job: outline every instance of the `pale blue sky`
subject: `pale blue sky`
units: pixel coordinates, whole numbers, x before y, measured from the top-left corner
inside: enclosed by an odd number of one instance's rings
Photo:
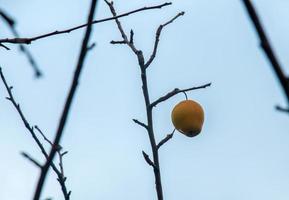
[[[128,33],[131,27],[135,30],[135,43],[148,56],[153,46],[155,31],[159,24],[165,22],[180,11],[186,11],[185,15],[163,30],[157,58],[148,73],[151,98],[156,99],[176,87],[183,88],[200,85],[209,82],[214,83],[210,88],[189,93],[188,96],[203,105],[206,116],[203,132],[198,137],[188,138],[178,133],[160,151],[160,158],[165,200],[257,200],[287,200],[289,196],[289,152],[288,115],[274,111],[275,104],[285,105],[284,95],[263,53],[260,49],[258,39],[240,0],[193,0],[181,1],[173,0],[173,5],[164,9],[145,12],[121,19]],[[132,117],[145,121],[145,111],[139,71],[135,57],[127,47],[110,45],[109,41],[113,39],[118,40],[120,36],[113,22],[95,25],[91,42],[97,42],[96,48],[89,53],[61,145],[69,152],[64,161],[68,187],[72,190],[72,199],[133,200],[156,199],[152,169],[145,163],[141,154],[142,149],[151,154],[148,137],[144,130],[132,122]],[[29,121],[40,126],[49,138],[53,138],[75,66],[83,34],[83,30],[64,35],[52,37],[34,42],[29,47],[45,74],[42,80],[33,80],[32,71],[25,57],[18,52],[17,46],[9,45],[11,52],[0,48],[1,65],[8,81],[14,86],[14,93]],[[0,154],[2,161],[0,167],[0,200],[31,200],[39,173],[33,165],[19,155],[19,151],[26,151],[39,160],[44,159],[12,106],[4,97],[8,94],[0,83]],[[12,1],[1,0],[1,7],[18,20],[17,27],[22,36],[33,36],[55,30],[69,27],[83,23],[86,19],[90,1],[65,0],[59,1],[16,0]],[[282,65],[288,66],[289,1],[280,0],[260,0],[254,1]],[[175,104],[184,99],[184,95],[179,95],[158,106],[154,112],[156,138],[160,140],[173,129],[170,119],[171,110]],[[123,12],[147,5],[154,5],[163,1],[123,1],[115,0],[116,10]],[[55,176],[52,171],[47,181],[43,197],[63,198]],[[104,2],[100,1],[96,18],[110,17],[110,12]],[[9,29],[1,22],[0,38],[11,37]]]

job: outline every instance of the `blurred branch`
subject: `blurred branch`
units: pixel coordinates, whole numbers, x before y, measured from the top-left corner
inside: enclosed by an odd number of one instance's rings
[[[275,54],[266,34],[258,16],[258,15],[253,5],[250,0],[242,0],[249,16],[254,26],[260,40],[261,46],[267,57],[282,87],[287,99],[287,103],[289,104],[289,87],[288,80],[284,73],[280,64]]]
[[[176,95],[180,93],[181,93],[185,92],[199,89],[203,89],[207,87],[211,86],[211,83],[207,83],[209,84],[205,84],[197,87],[193,87],[186,89],[181,89],[183,90],[176,88],[172,91],[166,94],[166,95],[161,97],[152,103],[150,104],[151,108],[155,107],[157,105],[162,102],[163,102]]]
[[[21,152],[21,155],[25,158],[29,160],[31,162],[36,166],[40,168],[42,168],[42,165],[38,163],[40,162],[37,161],[29,155],[27,153],[23,152]]]
[[[169,2],[168,3],[164,3],[159,5],[146,7],[141,8],[128,12],[112,17],[91,21],[93,22],[83,24],[78,26],[66,29],[65,30],[55,31],[41,35],[35,37],[29,38],[13,38],[9,39],[9,38],[4,39],[0,39],[0,44],[3,43],[12,43],[29,44],[34,41],[44,38],[61,34],[69,33],[76,30],[83,28],[84,28],[90,25],[104,22],[117,19],[120,18],[139,12],[147,10],[158,9],[173,4]]]
[[[277,105],[275,108],[277,108],[275,109],[281,112],[288,113],[289,113],[289,109],[288,108],[284,108],[280,106]]]
[[[2,71],[2,68],[0,68],[0,76],[5,87],[8,93],[9,97],[5,97],[10,101],[17,111],[27,130],[29,131],[37,145],[40,149],[43,155],[45,156],[46,160],[48,159],[48,155],[44,147],[38,138],[34,130],[33,126],[30,126],[30,125],[22,111],[19,104],[17,103],[16,102],[12,93],[12,91],[13,87],[8,85],[8,84]],[[67,177],[62,176],[61,172],[58,169],[53,162],[50,162],[49,164],[58,177],[57,181],[58,180],[61,186],[63,194],[65,198],[65,200],[69,200],[69,198],[70,192],[67,192],[67,189],[65,184],[66,178]],[[33,163],[38,166],[40,166],[41,171],[43,171],[44,166],[42,166],[35,160],[28,155],[28,154],[23,153],[21,154]],[[47,142],[48,141],[49,141],[42,132],[37,126],[35,126],[38,131],[40,131],[40,132]],[[56,148],[51,148],[54,149]]]
[[[37,64],[31,53],[23,44],[19,44],[19,48],[21,52],[25,55],[26,55],[27,58],[34,71],[35,75],[36,78],[40,78],[42,75],[42,73]],[[14,36],[14,37],[18,38],[20,37],[18,32],[16,29],[15,24],[16,24],[14,19],[13,19],[4,12],[5,11],[0,10],[0,15],[5,22],[6,22]],[[9,48],[5,46],[6,45],[0,43],[0,46],[4,47],[5,49],[9,50]]]
[[[6,49],[6,50],[10,50],[10,48],[9,48],[3,44],[0,43],[0,46]]]
[[[84,63],[85,59],[88,49],[88,45],[92,30],[92,24],[95,11],[97,2],[97,0],[92,0],[91,3],[90,9],[87,22],[88,25],[84,36],[78,60],[73,78],[69,92],[66,101],[59,123],[58,127],[53,143],[53,147],[58,147],[62,136],[67,119],[71,106],[77,87],[80,75],[83,68]],[[34,196],[34,200],[39,200],[40,196],[46,177],[47,173],[55,155],[57,153],[57,149],[55,148],[51,148],[48,158],[41,172],[37,185]],[[68,197],[68,199],[70,194],[69,192]]]

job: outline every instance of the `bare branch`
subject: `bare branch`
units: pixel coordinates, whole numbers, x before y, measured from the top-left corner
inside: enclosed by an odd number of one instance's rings
[[[36,63],[36,62],[31,53],[24,45],[20,44],[19,47],[20,51],[26,56],[30,64],[34,71],[35,75],[36,78],[40,78],[42,76],[42,72],[41,71]],[[8,25],[10,29],[14,36],[14,37],[18,38],[20,37],[18,32],[15,26],[15,21],[9,16],[5,13],[3,12],[5,11],[0,10],[0,15]],[[0,45],[8,50],[10,49],[4,45],[0,43]]]
[[[161,33],[163,28],[174,21],[175,20],[179,17],[185,14],[185,12],[181,12],[177,14],[177,15],[167,22],[159,26],[156,32],[154,47],[152,54],[151,54],[150,58],[145,65],[146,68],[152,63],[156,55],[158,46]]]
[[[42,135],[43,139],[47,142],[52,146],[53,145],[51,141],[47,138],[37,125],[35,125],[34,128]]]
[[[98,20],[95,20],[89,23],[87,23],[74,27],[63,30],[50,32],[45,34],[30,38],[13,38],[9,39],[9,38],[4,39],[0,39],[0,43],[16,43],[29,44],[34,41],[44,38],[61,34],[69,33],[76,30],[83,28],[84,28],[90,25],[104,22],[117,19],[120,18],[139,12],[147,10],[158,9],[162,8],[163,7],[171,5],[173,3],[167,2],[169,3],[164,3],[159,5],[146,7],[141,8],[128,12],[112,17],[110,17]]]
[[[209,84],[205,84],[197,87],[193,87],[186,89],[181,89],[183,90],[176,88],[172,91],[161,97],[152,103],[151,104],[151,108],[152,108],[156,106],[160,103],[167,100],[172,97],[180,93],[187,92],[187,91],[191,91],[199,89],[203,89],[207,87],[211,86],[211,83],[207,83]]]
[[[151,167],[156,168],[155,164],[153,162],[149,157],[143,150],[142,152],[143,156],[148,165],[153,166]]]
[[[129,43],[133,44],[134,42],[134,32],[131,28],[130,34],[130,38]]]
[[[53,147],[58,147],[61,139],[70,109],[77,88],[80,75],[83,68],[84,63],[87,53],[88,45],[92,30],[92,24],[96,6],[98,1],[99,0],[92,0],[88,17],[87,24],[88,24],[83,40],[78,60],[73,78],[71,85],[61,117],[59,123],[58,127],[53,143]],[[34,196],[34,200],[39,200],[40,196],[46,177],[47,173],[55,155],[57,153],[57,149],[53,148],[52,148],[50,152],[47,160],[44,166],[39,178]],[[69,200],[69,193],[64,197]]]
[[[23,152],[19,153],[24,157],[30,161],[36,166],[41,169],[42,167],[42,165],[37,161],[29,155],[27,153]]]
[[[174,129],[172,133],[168,134],[165,138],[161,140],[157,146],[157,150],[158,149],[167,142],[171,139],[172,139],[173,135],[174,135],[175,129]]]
[[[29,131],[37,145],[40,149],[43,155],[45,156],[46,160],[48,159],[48,155],[44,147],[41,143],[36,134],[34,131],[34,129],[28,122],[21,109],[19,104],[17,103],[16,102],[13,96],[12,91],[13,87],[8,85],[3,73],[2,72],[2,68],[0,68],[0,76],[4,84],[9,96],[7,98],[13,105],[16,109],[22,120],[27,130]],[[53,162],[50,162],[50,165],[54,171],[57,175],[59,180],[61,180],[59,182],[61,186],[64,197],[65,195],[65,200],[69,200],[69,195],[68,195],[64,180],[61,173],[59,171]],[[43,133],[41,132],[39,128],[35,128],[43,135],[43,137],[47,139]],[[43,166],[41,166],[41,171],[43,170],[45,165]]]
[[[126,42],[124,40],[120,41],[115,41],[113,40],[109,43],[114,44],[126,44]]]
[[[284,108],[278,105],[274,108],[277,108],[275,109],[281,112],[289,113],[289,108]]]
[[[135,46],[134,44],[129,41],[127,36],[119,20],[118,19],[117,17],[115,20],[115,21],[120,32],[123,39],[123,41],[119,41],[118,44],[127,44],[136,55],[138,55],[139,51]],[[113,2],[109,2],[106,0],[105,1],[107,5],[108,5],[113,16],[116,17],[117,15],[115,10],[113,6]],[[113,43],[113,41],[110,43],[115,44],[115,40]]]
[[[46,142],[50,144],[52,148],[56,148],[57,152],[59,159],[60,175],[62,175],[58,177],[58,181],[61,183],[62,181],[65,182],[66,178],[64,174],[63,160],[63,156],[69,152],[67,151],[66,151],[63,153],[61,152],[62,148],[59,144],[57,147],[55,146],[53,146],[53,144],[44,134],[38,126],[34,126],[36,130],[40,133]]]
[[[13,25],[14,27],[15,23],[14,19],[11,18],[13,17],[8,16],[4,11],[0,9],[0,15],[8,25],[12,27]]]
[[[133,119],[134,122],[139,125],[145,128],[146,129],[148,129],[148,126],[145,124],[136,119]]]
[[[278,60],[272,47],[261,23],[257,13],[253,5],[250,0],[242,0],[249,16],[251,20],[255,27],[255,28],[260,40],[262,49],[263,49],[274,71],[277,76],[285,94],[287,99],[287,103],[289,104],[289,86],[288,81],[282,69],[281,65]]]
[[[93,43],[87,47],[87,51],[89,51],[95,48],[96,44],[97,43]]]
[[[0,46],[6,49],[6,50],[10,50],[10,48],[9,48],[3,44],[0,43]]]
[[[158,149],[155,138],[153,126],[153,115],[150,102],[148,86],[146,69],[145,60],[142,51],[137,49],[134,44],[133,37],[134,36],[133,31],[130,32],[130,36],[129,40],[119,20],[115,19],[116,23],[123,40],[119,43],[123,44],[123,43],[127,44],[136,56],[137,57],[139,66],[141,71],[142,89],[146,107],[147,123],[148,124],[144,124],[136,120],[134,122],[146,128],[149,138],[152,151],[153,160],[152,161],[144,151],[142,152],[145,160],[151,166],[153,166],[153,170],[155,178],[155,186],[157,194],[158,200],[163,200],[163,193],[162,188],[160,167],[159,160]],[[113,16],[117,16],[113,5],[113,2],[109,2],[105,0],[110,9]],[[168,22],[161,26],[165,26],[175,20],[178,16],[178,15]],[[148,65],[153,61],[152,57],[151,60]],[[158,40],[159,40],[159,36],[156,36]],[[157,53],[153,53],[153,57]],[[158,42],[157,41],[155,45],[157,46]]]
[[[28,130],[35,141],[40,149],[41,149],[41,151],[45,157],[46,159],[48,155],[47,155],[46,151],[41,143],[37,137],[34,131],[33,127],[31,127],[23,113],[21,109],[19,104],[17,103],[16,102],[12,93],[12,88],[14,87],[10,87],[7,82],[2,71],[2,68],[0,68],[0,74],[2,81],[3,82],[8,93],[9,97],[6,98],[13,104],[13,105],[17,111],[23,122],[27,130]]]
[[[63,177],[64,177],[64,173],[63,162],[63,156],[66,154],[62,154],[60,150],[57,151],[57,152],[59,156],[59,163],[60,171]]]

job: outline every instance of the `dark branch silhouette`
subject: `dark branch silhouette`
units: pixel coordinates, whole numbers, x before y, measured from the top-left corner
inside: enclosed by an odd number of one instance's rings
[[[34,71],[35,75],[36,78],[40,78],[42,75],[42,73],[39,67],[31,53],[23,44],[19,44],[19,48],[21,52],[25,55],[26,55],[27,58]],[[15,20],[13,19],[9,16],[2,10],[0,10],[0,15],[5,22],[6,22],[9,27],[11,31],[14,36],[14,37],[19,38],[20,36],[15,26]],[[8,50],[10,49],[3,44],[0,44],[0,46],[4,47],[4,48]]]
[[[88,45],[92,29],[92,24],[93,18],[95,11],[97,0],[92,0],[90,9],[87,23],[88,23],[82,44],[78,61],[75,71],[72,83],[64,107],[59,123],[55,138],[53,142],[53,146],[59,146],[60,141],[63,134],[63,132],[67,119],[74,96],[77,88],[78,82],[84,63],[85,58],[88,50]],[[45,179],[50,166],[50,163],[53,162],[53,159],[56,153],[57,153],[57,149],[53,148],[52,147],[47,160],[47,161],[43,167],[38,181],[33,200],[39,200]]]
[[[140,120],[134,119],[133,120],[134,122],[139,125],[145,128],[146,129],[148,129],[148,126],[142,122],[138,121]]]
[[[30,125],[24,114],[21,109],[19,104],[17,103],[16,102],[12,93],[12,91],[13,87],[8,85],[8,84],[3,73],[1,67],[0,70],[0,76],[5,87],[8,93],[8,97],[5,98],[10,101],[17,111],[24,125],[29,132],[44,156],[46,160],[48,159],[48,155],[44,147],[38,138],[37,135],[34,130],[35,130],[40,131],[42,135],[45,139],[47,142],[48,140],[50,145],[51,143],[40,130],[36,125],[34,129],[34,127]],[[60,183],[65,200],[69,200],[69,197],[71,192],[70,191],[68,192],[65,184],[66,178],[61,172],[62,171],[58,169],[53,162],[50,162],[50,165],[56,174],[58,178],[57,179]],[[21,154],[34,164],[40,167],[41,171],[43,170],[44,166],[42,166],[34,159],[27,154],[23,153]],[[52,148],[57,150],[60,148]]]
[[[29,38],[12,38],[0,39],[0,46],[1,44],[2,43],[8,43],[29,44],[34,41],[44,38],[61,34],[69,33],[76,30],[87,27],[89,25],[100,23],[108,21],[113,20],[120,18],[139,12],[147,10],[158,9],[173,4],[169,2],[168,3],[164,3],[159,5],[146,7],[141,8],[128,12],[112,17],[91,21],[93,22],[83,24],[78,26],[63,30],[59,31],[55,31],[41,35],[35,37]]]
[[[194,87],[186,89],[181,89],[175,88],[175,89],[164,96],[161,97],[155,101],[150,105],[152,108],[156,106],[160,103],[165,101],[174,96],[180,93],[184,93],[185,92],[199,89],[203,89],[207,87],[211,86],[211,83],[207,83],[209,84],[205,84],[197,87]]]
[[[156,32],[155,41],[153,51],[149,59],[146,63],[145,66],[146,68],[149,67],[149,66],[153,61],[156,55],[157,51],[160,38],[161,33],[163,29],[163,28],[171,23],[176,19],[181,16],[185,14],[184,12],[181,12],[179,13],[173,18],[169,21],[159,26]]]
[[[42,168],[42,165],[28,154],[24,152],[21,152],[21,155],[25,158],[31,162],[36,166],[39,168]]]
[[[173,134],[174,136],[175,128],[172,133],[168,134],[165,138],[161,140],[157,146],[157,150],[158,149],[163,145],[169,141],[171,138],[172,140]]]
[[[142,152],[143,156],[148,165],[153,166],[151,167],[156,168],[156,166],[153,162],[149,157],[147,154],[147,152],[146,154],[143,150]]]
[[[288,107],[289,105],[289,88],[288,79],[285,75],[279,62],[275,54],[267,36],[261,23],[257,13],[253,5],[250,0],[242,0],[249,16],[255,28],[257,33],[260,40],[261,46],[267,57],[281,85],[286,96]]]
[[[150,103],[149,93],[148,89],[146,72],[147,68],[153,60],[153,58],[149,59],[151,60],[149,64],[145,64],[145,60],[142,51],[136,48],[133,42],[133,31],[130,32],[130,38],[129,40],[119,20],[115,19],[118,29],[122,37],[123,42],[119,42],[120,44],[124,43],[129,46],[129,47],[134,53],[137,57],[139,66],[141,71],[142,86],[143,94],[146,106],[147,121],[147,125],[136,120],[134,122],[146,128],[150,140],[151,148],[153,155],[153,159],[152,161],[144,151],[142,152],[145,160],[150,166],[153,166],[153,168],[155,179],[155,185],[157,193],[158,200],[163,200],[163,190],[162,188],[161,177],[159,159],[158,149],[155,138],[153,126],[153,120],[152,109]],[[113,5],[113,2],[109,2],[106,0],[105,1],[109,7],[111,12],[113,16],[117,16],[116,12]],[[181,12],[162,26],[170,23],[180,16],[184,14],[184,12]],[[157,35],[156,38],[160,38]],[[156,53],[152,53],[153,56]],[[156,50],[153,51],[156,52]]]
[[[146,129],[149,137],[152,153],[152,159],[150,159],[149,155],[143,151],[142,152],[144,158],[148,165],[152,166],[153,168],[155,179],[155,186],[157,194],[158,200],[163,200],[163,192],[161,180],[161,176],[159,158],[159,153],[158,151],[160,147],[171,139],[174,133],[169,134],[162,140],[157,144],[155,138],[154,130],[153,125],[153,115],[152,111],[154,106],[161,102],[166,100],[175,95],[179,93],[203,88],[211,85],[209,84],[203,85],[203,86],[186,89],[184,90],[176,89],[168,94],[151,103],[149,96],[148,84],[147,79],[147,69],[153,61],[156,55],[157,50],[160,36],[162,29],[166,26],[171,23],[179,17],[185,14],[181,12],[167,22],[159,26],[156,32],[155,41],[153,51],[150,57],[146,63],[142,51],[138,49],[135,45],[133,41],[133,31],[130,32],[130,37],[128,37],[123,28],[121,23],[117,18],[115,21],[122,38],[122,40],[114,41],[110,42],[113,44],[126,44],[132,51],[136,56],[138,60],[138,64],[141,72],[142,88],[144,98],[146,107],[147,123],[143,123],[135,119],[133,121]],[[110,9],[113,16],[117,16],[113,3],[105,0]]]

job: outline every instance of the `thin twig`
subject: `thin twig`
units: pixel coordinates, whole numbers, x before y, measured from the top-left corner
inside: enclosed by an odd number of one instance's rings
[[[203,89],[207,87],[211,86],[211,83],[207,83],[209,84],[205,84],[197,87],[193,87],[185,89],[180,89],[176,88],[170,92],[163,96],[158,99],[152,103],[151,104],[151,108],[155,107],[156,106],[160,103],[165,101],[174,96],[180,93],[181,93],[185,92],[199,89]]]
[[[87,23],[74,27],[59,31],[55,31],[41,35],[35,37],[29,38],[13,38],[9,39],[9,38],[4,39],[0,39],[0,43],[16,43],[29,44],[34,41],[44,38],[61,34],[69,33],[76,30],[86,27],[89,25],[94,24],[100,23],[108,21],[113,20],[120,18],[139,12],[147,10],[158,9],[162,8],[163,7],[171,5],[173,3],[167,2],[159,5],[146,7],[141,8],[128,12],[112,17],[110,17],[98,20],[95,20],[89,23]]]
[[[52,145],[58,147],[60,142],[67,119],[73,99],[76,91],[80,75],[83,68],[84,63],[88,49],[88,45],[91,34],[93,18],[98,0],[92,0],[88,18],[87,23],[88,25],[85,33],[80,52],[74,75],[70,89],[64,107],[59,123],[55,138]],[[35,200],[39,200],[46,176],[49,169],[50,163],[53,162],[53,159],[57,151],[57,149],[56,148],[52,148],[49,154],[47,161],[44,166],[39,178],[33,199]],[[69,194],[68,197],[69,199]]]
[[[134,119],[133,120],[134,122],[139,125],[145,128],[146,129],[148,129],[148,126],[142,122],[138,121],[140,120]]]
[[[3,44],[0,43],[0,46],[6,49],[6,50],[10,50],[10,48],[9,48]]]
[[[0,68],[0,74],[2,81],[3,82],[8,93],[9,97],[6,97],[13,105],[17,111],[22,120],[24,124],[26,129],[28,130],[35,141],[40,149],[42,153],[45,157],[46,158],[48,157],[47,153],[40,141],[37,137],[33,128],[28,122],[20,107],[21,106],[17,103],[16,102],[12,93],[12,91],[13,87],[9,86],[2,71],[2,68]]]
[[[18,113],[27,130],[29,131],[37,145],[40,149],[43,155],[45,156],[46,160],[48,159],[48,155],[44,147],[38,138],[35,132],[33,127],[31,126],[30,125],[22,111],[19,104],[17,103],[16,102],[12,93],[12,91],[13,87],[8,85],[8,84],[3,73],[1,67],[0,69],[0,76],[8,93],[9,97],[6,97],[12,104],[14,106]],[[67,190],[65,183],[66,178],[62,176],[62,175],[58,169],[53,162],[50,162],[50,165],[58,177],[57,181],[58,180],[61,186],[62,191],[65,198],[65,200],[69,200],[69,194],[70,194]],[[40,131],[43,136],[47,139],[44,134]],[[41,171],[43,170],[44,166],[41,166]],[[35,128],[39,131],[41,129],[37,128]]]
[[[19,47],[20,51],[26,56],[30,64],[34,71],[35,75],[36,78],[40,78],[42,75],[42,73],[34,58],[29,50],[22,44],[20,44]],[[14,37],[18,38],[20,37],[18,32],[15,26],[15,22],[14,19],[13,19],[4,12],[5,11],[0,10],[0,15],[8,25],[10,29],[14,36]],[[1,46],[9,50],[9,48],[4,45],[0,43],[0,47]]]
[[[0,15],[5,21],[9,26],[13,27],[15,24],[14,18],[13,20],[12,17],[8,16],[4,11],[0,9]]]
[[[275,109],[281,112],[289,113],[289,109],[288,108],[284,108],[280,106],[277,105],[275,108],[277,108]]]
[[[63,160],[63,156],[69,152],[65,151],[64,153],[61,152],[62,148],[59,144],[57,147],[55,146],[53,146],[53,144],[45,135],[38,126],[34,126],[36,130],[40,133],[45,141],[51,145],[51,148],[56,148],[57,152],[59,158],[59,162],[60,172],[62,178],[60,178],[59,176],[58,181],[64,180],[65,182],[66,178],[64,174]]]
[[[133,44],[134,42],[134,32],[131,28],[130,34],[130,38],[129,43]]]
[[[148,165],[153,166],[151,167],[156,168],[155,164],[153,162],[149,157],[143,150],[142,152],[143,156]]]
[[[149,59],[146,63],[145,66],[146,68],[150,66],[150,65],[153,61],[156,55],[158,47],[160,36],[163,28],[174,21],[175,20],[179,17],[185,14],[185,12],[181,12],[177,14],[177,15],[167,22],[159,26],[156,32],[155,41],[153,51]]]
[[[119,20],[118,19],[117,17],[115,20],[115,21],[117,25],[123,39],[123,41],[119,41],[119,42],[114,41],[110,42],[113,44],[123,44],[123,43],[127,44],[136,55],[140,52],[139,51],[135,46],[134,44],[129,41],[127,36]],[[117,15],[115,10],[113,6],[113,2],[108,2],[110,1],[105,0],[106,3],[109,7],[113,16],[116,17]],[[114,43],[115,42],[117,42],[115,43]]]
[[[29,155],[27,153],[23,152],[19,153],[25,158],[29,160],[31,162],[36,166],[39,168],[42,168],[42,165],[37,161]]]
[[[148,155],[144,151],[143,154],[144,158],[149,165],[153,166],[153,168],[155,179],[155,186],[157,194],[158,200],[163,200],[163,192],[162,188],[160,168],[158,150],[156,143],[153,126],[153,118],[151,105],[149,95],[147,79],[145,60],[142,51],[136,48],[133,42],[133,33],[132,31],[129,40],[119,20],[115,19],[118,29],[122,37],[121,44],[125,42],[128,46],[134,53],[137,57],[139,66],[141,71],[142,89],[146,107],[147,121],[147,125],[140,123],[137,121],[134,122],[144,127],[146,127],[150,141],[151,148],[153,157],[153,160],[150,159]],[[113,16],[117,16],[116,12],[113,5],[113,2],[109,2],[105,0],[110,9]],[[168,22],[163,25],[165,25],[172,22],[176,18],[180,15],[178,14]],[[157,40],[160,36],[156,36]],[[152,62],[153,58],[149,61]]]
[[[41,130],[36,124],[34,127],[42,136],[45,141],[51,145],[51,148],[53,144],[52,143],[44,134]]]
[[[257,13],[253,5],[250,0],[242,0],[249,16],[255,28],[257,33],[260,40],[261,46],[265,53],[274,71],[277,76],[285,94],[287,99],[287,103],[289,104],[289,84],[284,72],[283,71],[281,65],[278,60],[275,54],[267,36],[261,23]]]
[[[124,40],[120,41],[115,41],[113,40],[109,43],[114,44],[126,44],[126,42]]]
[[[59,163],[60,171],[63,177],[65,176],[64,173],[63,160],[63,156],[67,154],[69,152],[65,151],[64,153],[61,153],[61,150],[59,150],[57,151],[59,158]]]
[[[87,51],[89,51],[95,48],[96,44],[97,43],[93,43],[87,47]]]
[[[157,150],[158,149],[167,142],[171,139],[172,139],[173,135],[174,135],[175,129],[174,129],[172,133],[168,134],[165,138],[161,140],[157,146]]]

